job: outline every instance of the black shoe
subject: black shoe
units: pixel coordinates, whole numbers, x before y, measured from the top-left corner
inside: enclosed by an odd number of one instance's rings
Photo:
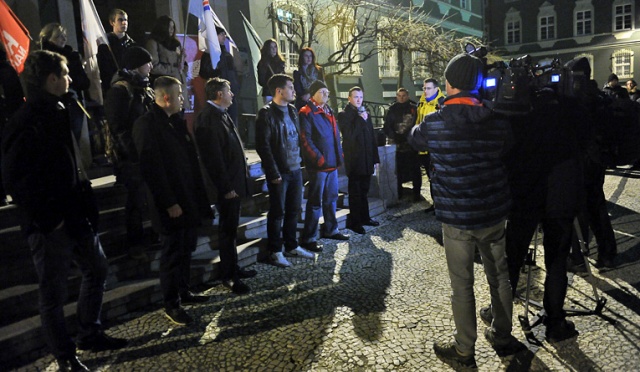
[[[436,206],[432,205],[431,206],[425,209],[424,212],[425,213],[430,213],[435,211],[435,207]]]
[[[194,322],[192,317],[187,314],[185,310],[181,307],[176,307],[178,308],[165,309],[165,316],[172,322],[178,325],[188,325]]]
[[[547,325],[546,334],[546,339],[550,342],[560,342],[578,336],[579,332],[575,328],[574,323],[570,321],[565,319],[559,323],[552,325]]]
[[[491,306],[485,306],[487,307],[482,307],[479,312],[479,315],[482,321],[486,324],[490,326],[492,324],[493,316],[491,310]]]
[[[380,222],[377,221],[373,219],[369,219],[369,220],[363,223],[363,225],[368,226],[373,226],[375,227],[380,225]]]
[[[210,296],[199,294],[195,294],[191,292],[187,292],[185,293],[180,295],[181,304],[183,305],[192,304],[199,304],[208,302],[210,300]]]
[[[355,225],[351,226],[347,226],[347,228],[359,234],[366,234],[366,231],[363,226],[359,225]]]
[[[578,263],[574,263],[573,259],[568,259],[567,264],[567,271],[573,273],[585,273],[588,271],[584,262]]]
[[[460,354],[457,348],[454,343],[434,343],[433,348],[436,355],[441,358],[451,363],[457,364],[461,367],[466,368],[477,368],[474,355],[464,355]]]
[[[338,233],[328,236],[326,236],[323,238],[335,240],[339,240],[344,241],[349,240],[349,236],[339,233]]]
[[[300,242],[299,246],[311,252],[319,253],[323,251],[322,247],[318,246],[316,241],[312,242],[304,243]]]
[[[85,351],[93,351],[95,352],[109,350],[115,350],[120,349],[128,345],[128,340],[109,336],[100,330],[99,332],[95,334],[77,342],[77,349]]]
[[[250,292],[250,287],[238,279],[239,280],[223,280],[223,285],[228,288],[234,293],[240,295],[246,294]]]
[[[605,268],[612,269],[616,267],[614,262],[613,259],[609,258],[599,258],[596,260],[595,267],[598,268]]]
[[[516,354],[517,353],[526,349],[526,346],[511,335],[504,337],[498,337],[494,331],[490,328],[486,328],[484,334],[486,339],[496,352],[499,357],[504,357]]]
[[[64,372],[70,372],[91,371],[87,367],[75,357],[57,359],[58,370]]]
[[[239,268],[237,271],[238,277],[241,279],[245,279],[254,277],[257,275],[257,271],[252,269],[247,269]]]

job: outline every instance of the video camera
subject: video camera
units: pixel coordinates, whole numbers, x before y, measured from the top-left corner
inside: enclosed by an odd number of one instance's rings
[[[550,63],[545,65],[533,64],[531,56],[527,55],[511,59],[508,64],[503,61],[488,64],[486,56],[488,52],[485,46],[477,48],[472,44],[466,44],[465,52],[481,59],[484,65],[483,75],[484,79],[479,91],[480,95],[487,105],[495,112],[509,116],[525,115],[532,110],[532,98],[543,89],[551,89],[559,96],[575,97],[585,90],[590,76],[590,68],[588,60],[584,58],[575,59],[564,65],[556,58]]]

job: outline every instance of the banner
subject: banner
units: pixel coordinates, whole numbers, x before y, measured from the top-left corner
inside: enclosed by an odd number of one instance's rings
[[[24,70],[24,63],[28,54],[31,38],[28,31],[9,7],[4,0],[0,0],[0,38],[7,55],[7,59],[17,72],[20,73]]]
[[[225,48],[233,55],[237,46],[224,25],[220,20],[211,7],[209,0],[199,1],[201,0],[190,0],[189,5],[189,13],[199,18],[199,36],[203,39],[204,43],[199,43],[201,49],[205,50],[211,54],[212,68],[216,68],[221,56],[221,48],[217,36],[216,27],[223,29],[227,36],[225,40]]]
[[[103,100],[99,68],[97,61],[98,46],[102,44],[108,44],[108,39],[98,15],[94,4],[92,0],[80,0],[80,12],[83,35],[84,55],[85,61],[84,69],[91,82],[89,90],[90,97],[100,105],[103,105]]]
[[[258,63],[261,57],[260,50],[263,43],[260,37],[247,19],[241,11],[239,11],[242,18],[246,34],[247,39],[249,43],[249,48],[250,50],[253,69],[253,72],[255,76],[256,86],[256,92],[260,92],[261,87],[258,83],[257,68]]]

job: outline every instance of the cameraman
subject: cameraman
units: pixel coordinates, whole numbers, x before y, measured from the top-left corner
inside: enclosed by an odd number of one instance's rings
[[[415,149],[430,152],[432,163],[431,177],[436,219],[442,222],[444,246],[452,290],[451,302],[455,326],[454,343],[434,343],[434,352],[441,358],[468,368],[476,366],[474,355],[477,330],[473,284],[473,265],[475,249],[479,250],[490,287],[492,307],[494,319],[492,326],[485,331],[485,336],[501,357],[513,354],[524,347],[512,335],[512,296],[505,253],[505,222],[510,206],[510,197],[506,170],[501,159],[508,133],[508,123],[503,120],[495,120],[491,110],[483,105],[476,95],[483,79],[483,64],[480,59],[469,54],[460,54],[450,61],[445,71],[447,97],[442,108],[426,117],[420,125],[413,128],[408,140]]]
[[[583,188],[583,172],[584,144],[588,135],[587,125],[589,118],[583,114],[586,110],[576,99],[570,98],[558,91],[560,84],[532,89],[531,96],[533,110],[525,116],[512,119],[512,131],[515,143],[505,158],[507,164],[513,201],[506,232],[508,265],[514,296],[518,282],[519,274],[536,227],[540,223],[544,232],[543,242],[546,272],[543,303],[545,312],[546,338],[553,343],[577,336],[574,324],[567,320],[563,307],[567,289],[567,259],[571,245],[574,217],[578,214]],[[487,321],[486,312],[482,319]]]

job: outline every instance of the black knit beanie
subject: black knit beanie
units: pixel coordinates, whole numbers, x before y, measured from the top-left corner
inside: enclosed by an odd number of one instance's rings
[[[480,87],[483,79],[483,64],[480,58],[464,53],[456,56],[449,62],[445,70],[445,77],[451,86],[451,87],[466,91],[475,91]]]
[[[319,80],[315,80],[310,86],[308,90],[309,94],[312,96],[319,90],[323,88],[327,88],[326,84],[323,81]]]
[[[145,49],[141,47],[137,46],[133,46],[126,49],[123,56],[123,64],[125,69],[130,70],[135,69],[147,63],[152,61],[152,57],[149,52]]]

